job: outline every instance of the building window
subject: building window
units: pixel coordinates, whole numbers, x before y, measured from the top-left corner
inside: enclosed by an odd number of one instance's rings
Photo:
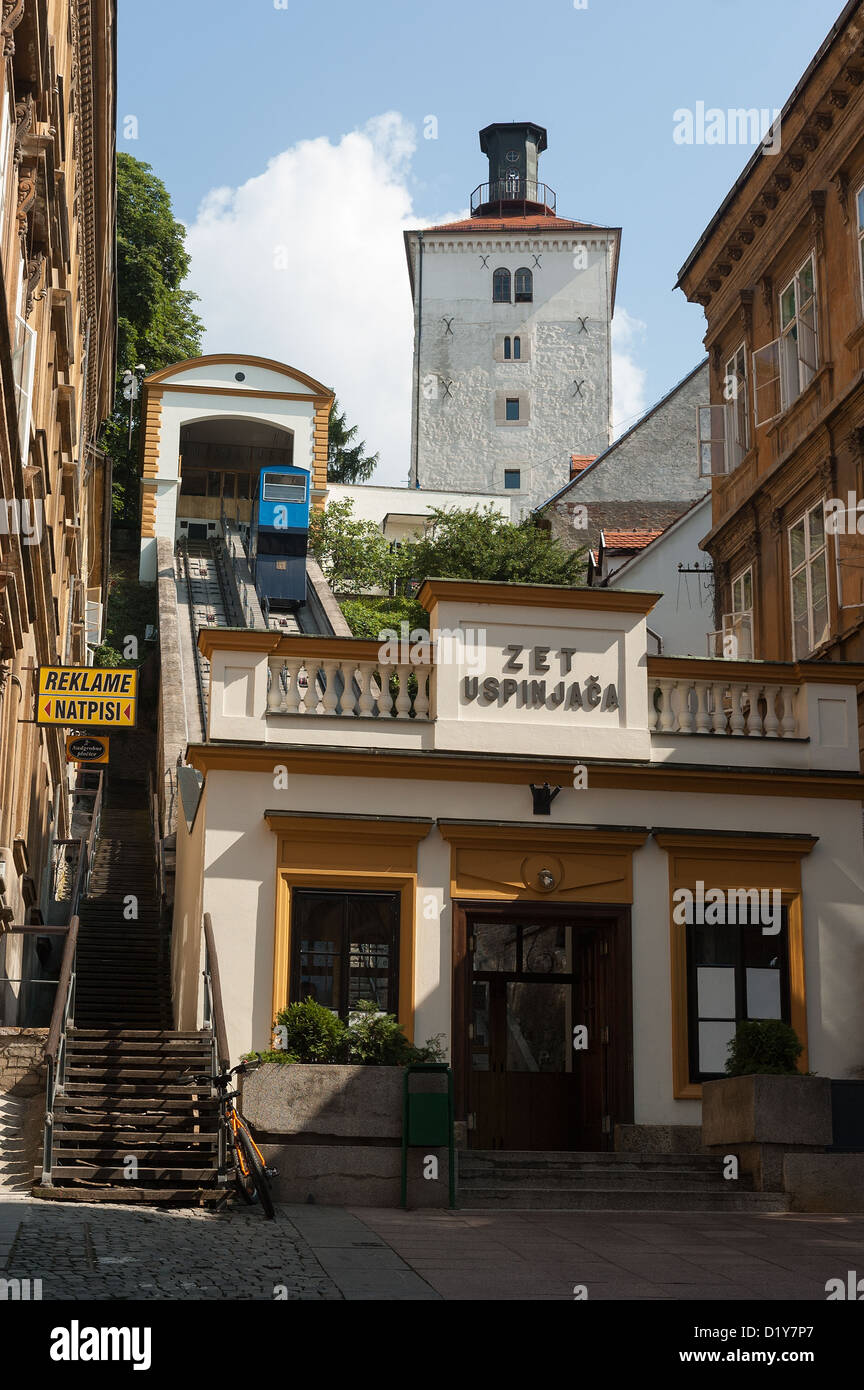
[[[511,360],[511,339],[509,336],[505,336],[504,341],[504,360]]]
[[[749,566],[746,570],[733,579],[731,587],[732,611],[723,615],[722,642],[722,656],[727,659],[736,660],[749,660],[753,658],[753,569]]]
[[[16,315],[16,337],[13,355],[13,371],[18,422],[19,443],[23,463],[27,464],[29,452],[29,443],[35,363],[36,333],[20,315]]]
[[[310,997],[345,1019],[360,1001],[370,1000],[383,1012],[397,1013],[398,1001],[399,894],[367,892],[336,893],[297,889],[292,892],[291,934],[292,952],[291,1000],[297,1002]]]
[[[790,1005],[787,908],[781,907],[780,932],[765,934],[754,913],[752,923],[687,925],[688,1020],[690,1080],[695,1083],[724,1076],[729,1043],[734,1037],[739,1021],[777,1019],[790,1023]],[[771,910],[774,890],[763,890],[759,900]]]
[[[513,340],[513,358],[518,361],[521,357],[521,338],[517,335]]]
[[[789,530],[790,579],[794,657],[799,660],[809,654],[829,635],[829,614],[827,584],[827,559],[824,517],[824,504],[820,502],[805,513]]]
[[[521,471],[518,469],[504,469],[504,487],[508,490],[520,490],[521,486]]]
[[[493,275],[493,303],[511,303],[511,278],[510,271],[505,268],[498,268]]]
[[[519,397],[515,398],[507,398],[505,405],[505,419],[508,421],[519,421]]]
[[[781,322],[780,361],[783,398],[786,404],[791,404],[810,382],[815,374],[818,362],[815,280],[813,256],[810,256],[780,295],[780,318]]]
[[[515,303],[533,302],[533,276],[532,271],[526,268],[519,268],[515,274]]]
[[[733,471],[748,450],[750,442],[749,427],[749,411],[746,350],[743,343],[726,363],[724,379],[724,398],[729,403],[732,428],[729,451],[731,455],[729,471]]]

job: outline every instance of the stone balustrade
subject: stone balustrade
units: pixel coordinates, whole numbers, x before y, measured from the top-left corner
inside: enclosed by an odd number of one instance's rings
[[[649,678],[654,712],[653,733],[682,735],[709,734],[724,736],[788,739],[800,738],[804,735],[802,715],[799,709],[801,686],[797,681],[777,682],[750,673],[745,663],[722,663],[718,661],[715,666],[730,665],[729,671],[716,674]]]
[[[328,649],[328,654],[301,654],[297,648],[297,639],[288,639],[282,650],[268,658],[267,715],[325,715],[349,718],[379,718],[387,716],[399,720],[429,721],[429,681],[432,665],[380,659],[378,644],[331,639],[321,644]],[[309,639],[298,639],[308,645]]]

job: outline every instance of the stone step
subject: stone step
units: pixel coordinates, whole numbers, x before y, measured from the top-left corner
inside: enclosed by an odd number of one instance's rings
[[[754,1212],[752,1213],[789,1211],[790,1199],[788,1194],[733,1191],[710,1191],[680,1187],[647,1191],[635,1191],[614,1186],[571,1189],[553,1188],[533,1188],[519,1189],[490,1186],[464,1192],[458,1189],[457,1204],[460,1210],[498,1210],[629,1211]]]

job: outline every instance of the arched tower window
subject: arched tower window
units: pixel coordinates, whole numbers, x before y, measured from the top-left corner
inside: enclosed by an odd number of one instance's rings
[[[509,303],[511,299],[511,278],[510,271],[504,267],[494,270],[493,279],[493,303]]]
[[[533,302],[533,276],[531,270],[526,268],[519,268],[515,274],[515,302]]]
[[[511,360],[511,339],[509,336],[505,336],[504,341],[504,360]]]
[[[519,336],[515,336],[513,340],[513,358],[517,360],[521,359],[521,340]]]

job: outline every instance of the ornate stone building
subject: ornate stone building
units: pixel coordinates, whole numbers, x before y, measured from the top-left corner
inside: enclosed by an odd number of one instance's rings
[[[710,404],[700,411],[699,460],[712,479],[712,528],[701,544],[714,559],[717,617],[737,654],[772,660],[860,661],[864,653],[864,524],[856,509],[864,488],[864,3],[848,3],[781,113],[770,147],[760,145],[679,272],[679,285],[690,300],[705,306],[710,367]]]
[[[98,447],[101,423],[112,409],[115,377],[115,3],[106,0],[3,0],[0,117],[0,588],[0,919],[6,923],[39,922],[46,900],[52,842],[70,836],[70,799],[62,729],[34,725],[34,673],[39,664],[88,663],[88,643],[100,642],[106,586],[111,497],[110,465]]]

